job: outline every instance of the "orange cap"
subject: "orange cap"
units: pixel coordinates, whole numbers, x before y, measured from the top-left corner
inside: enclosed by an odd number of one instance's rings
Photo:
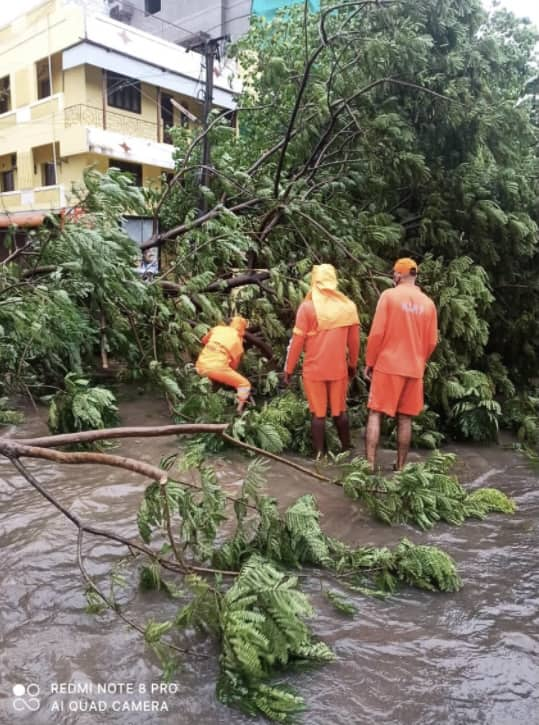
[[[393,271],[399,274],[403,275],[407,275],[413,270],[417,271],[418,267],[416,262],[410,258],[400,258],[394,263]]]

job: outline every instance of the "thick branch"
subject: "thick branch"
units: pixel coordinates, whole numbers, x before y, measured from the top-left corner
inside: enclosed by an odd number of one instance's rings
[[[147,477],[160,483],[164,483],[168,478],[167,472],[155,466],[131,458],[115,455],[92,452],[80,452],[66,453],[30,445],[23,445],[10,441],[0,441],[0,453],[10,458],[28,457],[49,460],[59,463],[80,465],[87,464],[98,464],[121,468]]]
[[[26,270],[22,273],[21,278],[23,279],[35,276],[42,274],[48,274],[56,271],[61,268],[60,265],[46,265]]]
[[[244,209],[254,206],[263,200],[256,198],[238,204],[229,208],[219,204],[205,214],[190,222],[182,224],[167,231],[160,234],[155,235],[145,242],[140,245],[141,250],[161,245],[166,241],[171,238],[180,236],[193,229],[200,227],[208,221],[215,218],[224,212],[235,213]]]
[[[69,443],[81,442],[80,436],[88,436],[84,442],[99,440],[114,437],[153,436],[166,435],[163,431],[169,428],[169,434],[177,434],[178,428],[183,431],[215,433],[231,444],[279,462],[317,479],[331,483],[331,479],[285,458],[238,440],[225,433],[228,424],[183,424],[174,426],[105,429],[74,434],[67,434],[34,439],[10,439],[0,438],[0,453],[13,461],[21,457],[40,458],[70,464],[95,463],[116,466],[142,474],[164,485],[168,479],[167,472],[155,466],[133,459],[108,454],[85,452],[77,453],[64,453],[49,450],[45,446],[65,445]],[[64,510],[60,510],[75,522],[75,519]],[[41,447],[27,444],[41,442]],[[121,435],[112,435],[116,431],[122,431]]]
[[[255,284],[270,278],[270,271],[260,271],[262,272],[248,273],[227,279],[214,282],[209,285],[203,292],[223,291],[246,285]]]
[[[40,446],[45,448],[92,442],[107,439],[140,437],[159,437],[173,435],[187,435],[205,433],[214,433],[219,434],[227,429],[228,424],[176,424],[178,425],[127,427],[122,427],[55,435],[30,439],[11,439],[14,444]],[[5,440],[0,442],[0,453],[2,444]]]
[[[21,247],[17,247],[10,253],[8,257],[1,262],[1,266],[5,266],[11,262],[16,258],[22,254],[23,254],[26,249],[34,244],[37,238],[32,238],[24,243]]]

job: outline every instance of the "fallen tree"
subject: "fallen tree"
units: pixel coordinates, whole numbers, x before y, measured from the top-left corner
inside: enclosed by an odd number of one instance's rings
[[[234,50],[245,71],[245,90],[238,109],[240,135],[228,125],[227,114],[213,118],[206,131],[173,129],[180,161],[173,178],[163,191],[138,191],[124,174],[88,172],[77,207],[83,214],[29,235],[27,243],[11,253],[0,267],[0,324],[5,334],[0,353],[3,391],[36,397],[62,387],[66,370],[82,374],[95,368],[96,357],[110,370],[116,363],[124,379],[147,382],[164,392],[175,415],[186,415],[186,399],[198,398],[199,410],[205,407],[208,389],[199,386],[191,366],[207,328],[236,312],[250,318],[257,354],[247,354],[243,367],[256,384],[258,399],[276,393],[279,379],[270,372],[281,365],[294,314],[307,289],[311,264],[326,260],[338,266],[343,290],[358,303],[365,332],[380,292],[388,285],[391,261],[402,254],[415,256],[421,263],[421,283],[439,307],[441,341],[425,380],[430,412],[416,422],[416,440],[432,444],[442,434],[471,439],[495,438],[500,424],[507,424],[530,443],[539,440],[538,412],[533,393],[538,334],[535,310],[538,273],[534,119],[526,83],[533,70],[534,30],[504,11],[486,15],[478,0],[470,4],[455,0],[435,10],[432,1],[324,3],[319,17],[291,9],[268,26],[258,22]],[[132,269],[136,250],[117,225],[121,213],[145,214],[150,209],[161,229],[149,243],[162,246],[163,274],[152,284],[142,284]],[[360,377],[353,386],[354,419],[361,423],[367,391]],[[199,214],[200,170],[207,172],[206,213]],[[202,165],[200,153],[205,133],[212,146],[212,165]],[[207,400],[221,416],[229,416],[219,399]]]

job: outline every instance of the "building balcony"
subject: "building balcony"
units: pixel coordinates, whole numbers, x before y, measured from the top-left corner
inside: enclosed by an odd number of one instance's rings
[[[82,154],[91,153],[131,163],[143,164],[167,170],[174,170],[173,146],[160,140],[163,136],[162,125],[129,115],[82,104],[66,107],[64,112],[65,128],[60,144],[61,148],[61,156],[66,157]]]
[[[0,211],[8,210],[13,213],[32,209],[45,211],[50,210],[57,210],[66,206],[66,195],[64,186],[60,184],[55,185],[39,187],[32,189],[0,193]]]
[[[159,124],[129,115],[93,106],[79,104],[66,107],[64,113],[64,123],[66,128],[85,126],[106,130],[135,137],[161,142],[163,133]]]
[[[11,130],[20,124],[29,123],[35,126],[41,121],[59,117],[63,109],[63,102],[64,98],[63,93],[58,93],[9,111],[0,115],[0,131],[7,131]]]

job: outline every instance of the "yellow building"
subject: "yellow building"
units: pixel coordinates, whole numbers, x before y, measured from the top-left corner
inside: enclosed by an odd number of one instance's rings
[[[40,5],[0,29],[0,219],[16,221],[20,212],[61,210],[77,202],[73,189],[81,185],[83,169],[91,165],[103,171],[112,166],[131,171],[139,183],[146,185],[157,183],[163,172],[170,173],[174,167],[173,150],[166,128],[173,125],[184,125],[201,116],[204,72],[199,54],[110,18],[106,12],[99,12],[99,4],[77,0],[45,0]],[[215,80],[213,99],[214,106],[225,109],[234,107],[234,93],[226,79],[218,76]]]

